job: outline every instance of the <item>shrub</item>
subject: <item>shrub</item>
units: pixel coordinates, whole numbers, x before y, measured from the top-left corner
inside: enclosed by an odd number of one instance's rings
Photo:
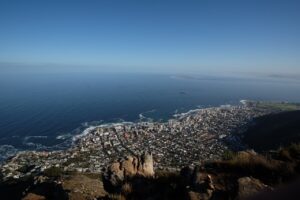
[[[237,154],[230,150],[225,150],[222,157],[224,161],[225,160],[229,160],[233,159],[236,155]]]
[[[243,152],[238,154],[233,158],[234,159],[228,161],[228,164],[242,171],[253,173],[263,174],[266,172],[268,172],[276,170],[278,166],[277,167],[277,163],[273,162],[270,160],[268,160],[264,157],[260,155],[254,155],[249,153]]]
[[[289,150],[285,149],[280,149],[278,153],[279,153],[279,159],[286,161],[291,161],[292,159],[291,155],[290,154]]]
[[[22,173],[26,173],[33,169],[35,166],[33,165],[24,165],[20,167],[17,171],[21,172]]]
[[[123,195],[119,194],[109,194],[108,197],[108,199],[113,200],[126,200],[126,199]]]
[[[300,157],[300,143],[296,144],[297,143],[294,143],[292,144],[287,148],[290,154],[293,158],[295,158],[299,159]]]

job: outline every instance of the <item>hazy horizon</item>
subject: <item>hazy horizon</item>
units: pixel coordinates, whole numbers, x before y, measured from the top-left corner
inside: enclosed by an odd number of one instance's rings
[[[296,1],[228,1],[224,2],[192,1],[100,1],[71,1],[0,1],[0,72],[15,72],[19,71],[30,72],[112,72],[173,73],[202,74],[229,74],[279,76],[286,76],[299,77],[300,73],[299,63],[300,59],[300,15],[299,11],[300,3]]]

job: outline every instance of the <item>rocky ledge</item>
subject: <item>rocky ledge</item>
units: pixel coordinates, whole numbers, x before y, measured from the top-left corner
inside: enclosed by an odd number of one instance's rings
[[[300,174],[300,145],[295,144],[288,147],[266,153],[265,155],[258,154],[252,150],[228,154],[223,160],[216,160],[202,163],[196,166],[192,165],[181,168],[155,168],[155,162],[151,153],[147,152],[140,155],[130,155],[115,161],[103,168],[102,173],[70,172],[60,171],[54,168],[37,175],[29,176],[23,179],[13,179],[2,181],[0,187],[0,193],[1,199],[14,199],[33,200],[56,199],[68,200],[95,199],[117,200],[142,199],[154,200],[169,199],[194,200],[211,200],[274,199],[295,199],[295,194],[299,196],[299,183],[289,186],[290,182],[295,181]],[[285,189],[277,189],[283,185],[287,185]]]

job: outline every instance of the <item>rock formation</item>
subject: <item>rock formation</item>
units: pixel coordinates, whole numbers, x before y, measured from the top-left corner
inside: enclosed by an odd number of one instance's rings
[[[251,177],[243,177],[238,179],[238,195],[237,199],[241,200],[242,199],[248,198],[248,197],[258,193],[258,192],[265,191],[271,191],[272,189],[272,188],[264,184],[259,180]]]
[[[211,175],[210,175],[206,173],[202,173],[201,170],[203,171],[200,166],[197,166],[193,168],[189,167],[186,167],[182,169],[180,174],[183,178],[184,182],[187,186],[188,192],[187,190],[188,195],[188,199],[193,200],[207,200],[211,199],[212,196],[215,189]]]
[[[108,167],[103,175],[104,179],[109,182],[112,186],[117,186],[121,184],[125,179],[135,176],[148,177],[153,177],[154,175],[153,161],[152,154],[150,153],[144,153],[139,157],[131,156],[127,156],[125,159],[118,162],[115,162]]]
[[[46,200],[46,197],[32,193],[28,193],[22,200]]]
[[[135,175],[137,174],[137,170],[138,164],[139,163],[137,158],[136,157],[128,156],[127,156],[124,161],[121,162],[121,169],[125,170],[124,171],[124,175],[126,178],[126,176],[130,177]]]
[[[145,153],[141,156],[140,161],[138,166],[138,172],[137,172],[138,174],[146,177],[150,177],[154,176],[153,159],[152,154],[150,153]]]
[[[137,199],[160,200],[164,199],[201,200],[208,200],[229,199],[234,200],[255,199],[260,195],[262,198],[257,199],[271,199],[269,198],[263,198],[265,195],[270,196],[278,195],[269,193],[273,190],[279,182],[273,182],[280,178],[280,181],[291,180],[299,175],[299,161],[282,161],[265,157],[252,151],[237,152],[231,160],[214,161],[207,163],[202,163],[196,166],[192,165],[180,169],[169,168],[159,169],[154,173],[153,159],[151,153],[144,153],[140,156],[128,156],[107,166],[101,174],[85,173],[71,173],[65,174],[60,177],[49,177],[44,174],[37,176],[19,184],[7,182],[7,185],[0,185],[0,194],[7,194],[14,195],[12,199],[36,200],[51,199],[67,199],[71,200],[84,199],[122,199],[126,200]],[[289,190],[281,191],[286,196],[290,195]],[[299,193],[299,187],[295,189],[291,188],[293,192]],[[4,190],[13,191],[18,194],[8,193]],[[275,158],[281,158],[274,154]],[[281,199],[293,199],[285,197]],[[281,171],[287,169],[287,171]]]

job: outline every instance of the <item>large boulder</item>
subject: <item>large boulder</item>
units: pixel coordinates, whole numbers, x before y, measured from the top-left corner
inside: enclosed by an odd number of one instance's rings
[[[108,170],[108,174],[107,175],[109,179],[109,182],[114,186],[116,186],[124,180],[124,169],[121,168],[121,164],[118,162],[116,162],[112,164],[111,165]]]
[[[138,163],[138,159],[136,157],[128,156],[127,156],[124,161],[121,162],[121,169],[125,170],[124,171],[124,176],[127,177],[127,176],[130,177],[136,175],[137,171]]]
[[[147,152],[143,154],[142,153],[140,160],[138,170],[138,174],[146,177],[150,177],[154,176],[153,159],[152,154]]]
[[[127,156],[125,159],[118,162],[115,162],[108,167],[103,175],[103,178],[113,187],[121,185],[126,179],[136,176],[147,177],[153,177],[154,175],[153,161],[152,154],[150,153],[145,153],[140,156],[141,157]]]
[[[33,193],[29,193],[21,200],[46,200],[46,197],[41,195],[38,195]]]
[[[211,199],[215,190],[215,186],[214,185],[213,180],[210,174],[204,172],[200,166],[196,166],[193,170],[190,168],[185,168],[185,169],[181,171],[181,175],[184,175],[185,183],[187,180],[191,180],[187,187],[188,191],[188,199],[191,200],[207,200]]]

